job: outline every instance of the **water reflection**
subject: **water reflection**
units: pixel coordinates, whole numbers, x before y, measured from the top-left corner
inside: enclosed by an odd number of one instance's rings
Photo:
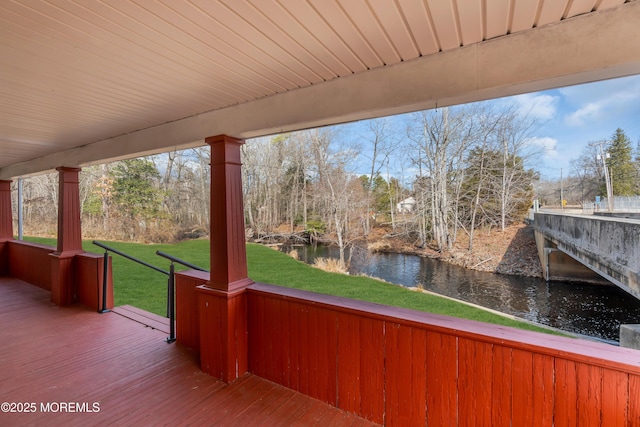
[[[414,286],[564,330],[608,340],[619,341],[619,327],[621,323],[640,323],[640,301],[614,286],[607,286],[561,282],[547,283],[543,279],[500,275],[469,270],[432,259],[402,254],[372,254],[363,249],[356,248],[352,255],[350,273],[355,274],[362,273],[404,286]],[[337,248],[302,246],[295,246],[301,260],[311,263],[317,257],[338,257]],[[283,247],[287,253],[292,247]]]

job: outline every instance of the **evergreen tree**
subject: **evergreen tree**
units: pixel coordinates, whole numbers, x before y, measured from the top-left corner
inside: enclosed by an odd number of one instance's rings
[[[483,150],[479,148],[470,150],[467,160],[467,166],[465,178],[463,185],[463,192],[466,196],[460,206],[464,212],[473,212],[473,203],[478,203],[480,215],[477,219],[477,225],[487,225],[500,224],[503,208],[500,202],[503,190],[501,184],[507,173],[511,180],[510,195],[506,204],[507,213],[506,218],[507,225],[519,221],[529,208],[533,198],[533,190],[530,183],[536,178],[533,170],[524,168],[523,161],[519,156],[509,155],[506,162],[508,167],[505,171],[503,153],[497,150]],[[462,216],[461,220],[470,222],[471,218]]]
[[[636,194],[636,170],[632,158],[632,149],[631,142],[622,129],[618,128],[612,137],[611,143],[608,150],[610,157],[607,162],[612,183],[613,196],[631,196]]]
[[[121,210],[132,218],[150,219],[159,216],[162,208],[162,195],[157,185],[160,179],[160,174],[151,161],[145,158],[138,158],[121,161],[111,171],[113,179],[114,198]]]
[[[370,206],[372,213],[388,213],[390,209],[390,199],[395,193],[398,190],[395,188],[382,177],[378,174],[374,179],[370,179],[367,175],[362,175],[360,178],[363,190],[370,194],[372,199]]]

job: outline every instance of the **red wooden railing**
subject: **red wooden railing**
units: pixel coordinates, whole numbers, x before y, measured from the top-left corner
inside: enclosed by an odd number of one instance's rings
[[[199,318],[196,287],[209,283],[209,273],[200,271],[188,270],[190,271],[176,273],[175,289],[176,295],[176,333],[177,341],[187,347],[192,349],[198,353],[200,352],[200,341]]]
[[[9,239],[0,239],[0,276],[5,276],[9,275],[10,270],[9,263]]]
[[[6,274],[49,291],[51,291],[52,275],[52,254],[56,251],[56,247],[16,240],[12,240],[3,243],[2,256],[7,259],[6,264]],[[96,310],[102,305],[102,287],[104,267],[102,255],[84,252],[73,255],[73,272],[72,281],[74,298],[72,302],[77,302]],[[111,270],[109,266],[108,277],[107,307],[113,308],[113,287]]]
[[[55,251],[55,247],[16,240],[8,241],[9,273],[11,276],[42,288],[51,291],[51,259],[50,255]]]
[[[554,336],[323,295],[263,284],[254,284],[248,291],[249,347],[249,368],[251,372],[376,422],[388,425],[423,425],[498,426],[502,425],[609,426],[640,425],[640,352],[587,341]]]
[[[104,293],[103,289],[104,267],[104,257],[101,255],[87,252],[75,255],[74,261],[76,278],[75,282],[76,302],[80,303],[94,310],[100,310],[103,306],[103,301]],[[109,264],[107,267],[107,289],[106,308],[113,308],[114,304],[113,299],[113,283],[111,263],[111,258],[109,258]]]

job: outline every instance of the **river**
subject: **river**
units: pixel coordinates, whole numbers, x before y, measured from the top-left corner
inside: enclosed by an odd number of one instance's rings
[[[503,275],[470,270],[440,261],[417,256],[392,253],[369,253],[366,249],[356,249],[351,259],[350,274],[364,274],[382,279],[388,282],[410,287],[417,287],[566,331],[589,336],[606,341],[619,341],[619,324],[640,323],[640,301],[613,285],[609,286],[560,282],[547,283],[544,279]],[[338,257],[338,248],[319,246],[298,246],[294,246],[301,260],[311,264],[316,257]],[[283,245],[282,250],[288,252],[292,247]]]

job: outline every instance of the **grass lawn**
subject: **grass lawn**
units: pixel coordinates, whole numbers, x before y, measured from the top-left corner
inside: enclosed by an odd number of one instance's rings
[[[270,248],[254,244],[247,244],[248,276],[256,281],[360,300],[480,321],[549,333],[549,330],[505,317],[483,310],[433,295],[416,292],[371,278],[330,273],[317,269]],[[167,279],[165,275],[113,254],[114,291],[115,305],[130,304],[161,315],[166,315],[166,307]],[[146,244],[115,242],[104,242],[105,244],[168,271],[169,261],[154,254],[157,249],[204,268],[209,269],[209,240],[192,240],[173,244]],[[102,249],[86,240],[83,244],[84,249],[91,252],[101,253]],[[35,238],[24,238],[33,242],[55,245],[55,239]],[[183,269],[176,266],[176,270]]]

